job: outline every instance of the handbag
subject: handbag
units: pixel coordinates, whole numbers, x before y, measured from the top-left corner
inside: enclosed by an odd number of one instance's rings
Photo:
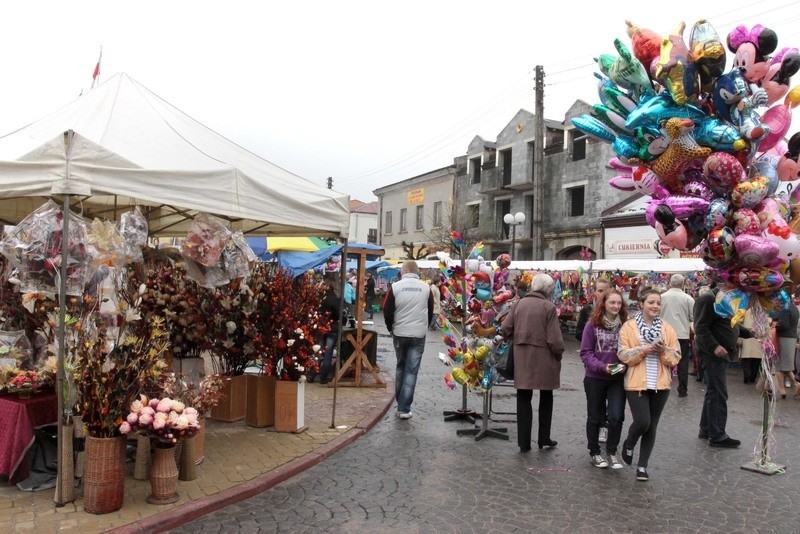
[[[495,370],[500,376],[508,380],[513,380],[514,376],[513,341],[504,343],[498,348],[497,357],[495,361]]]

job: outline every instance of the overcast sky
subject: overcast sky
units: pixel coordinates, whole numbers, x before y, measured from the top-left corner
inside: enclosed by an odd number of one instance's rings
[[[560,120],[575,99],[597,103],[593,56],[614,52],[613,39],[620,36],[628,45],[624,19],[665,34],[682,21],[687,23],[686,39],[695,20],[707,17],[723,39],[736,24],[762,24],[778,32],[779,46],[800,46],[800,3],[788,0],[704,2],[689,0],[618,2],[550,2],[546,8],[563,12],[545,15],[542,2],[450,0],[362,1],[162,1],[115,2],[107,1],[12,2],[4,6],[0,27],[4,80],[0,119],[0,134],[5,134],[46,115],[86,92],[102,45],[101,82],[122,71],[208,127],[266,159],[322,186],[331,175],[336,189],[364,201],[373,200],[373,189],[448,165],[466,150],[475,134],[492,141],[520,108],[534,111],[533,68],[541,64],[545,71],[545,117]],[[800,130],[799,110],[789,134]]]

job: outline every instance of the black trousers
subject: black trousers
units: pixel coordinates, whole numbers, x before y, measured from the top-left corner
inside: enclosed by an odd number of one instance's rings
[[[681,352],[681,359],[678,364],[678,385],[677,390],[679,394],[683,394],[687,393],[688,387],[688,380],[689,362],[691,358],[691,351],[692,349],[691,344],[688,339],[678,339]]]
[[[531,439],[533,419],[532,400],[533,390],[517,389],[517,418],[518,444],[521,449],[529,449],[531,446]],[[540,390],[538,424],[538,443],[550,441],[553,406],[553,390]]]
[[[762,361],[760,358],[743,358],[740,360],[743,373],[744,383],[755,383],[758,377]]]

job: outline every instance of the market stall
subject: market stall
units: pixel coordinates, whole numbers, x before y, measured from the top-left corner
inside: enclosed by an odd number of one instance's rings
[[[198,213],[214,214],[233,229],[252,235],[314,235],[347,238],[349,222],[348,197],[309,182],[245,150],[192,119],[125,74],[118,74],[87,94],[51,115],[0,138],[0,222],[15,225],[49,199],[54,199],[90,220],[95,218],[115,221],[133,205],[140,206],[149,226],[149,236],[185,236]],[[67,262],[60,262],[61,274],[59,332],[64,336]],[[60,336],[57,392],[62,392],[64,338]],[[64,505],[61,481],[54,500],[57,506]],[[63,235],[69,235],[70,217],[63,217]],[[64,414],[64,399],[58,394],[58,414]],[[65,440],[59,425],[59,458]],[[67,257],[67,239],[62,239],[63,253]]]

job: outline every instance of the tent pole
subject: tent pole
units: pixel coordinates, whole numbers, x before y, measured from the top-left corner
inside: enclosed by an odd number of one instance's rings
[[[340,291],[339,298],[339,304],[340,316],[332,319],[338,322],[336,345],[337,355],[334,376],[334,386],[332,406],[331,424],[330,427],[332,429],[336,428],[335,422],[338,384],[338,380],[341,364],[341,347],[343,326],[341,323],[341,314],[344,309],[345,304],[344,297],[344,289],[347,258],[348,241],[345,237],[341,253],[339,287]]]
[[[68,237],[69,233],[70,195],[66,192],[63,196],[62,219],[61,252],[61,259],[59,267],[59,307],[57,368],[56,381],[57,413],[58,420],[57,431],[57,479],[54,500],[56,507],[61,507],[65,505],[64,494],[64,483],[74,484],[74,480],[64,481],[65,472],[63,458],[64,445],[65,405],[64,395],[66,338],[66,304],[67,300],[66,289],[69,244]],[[71,149],[74,133],[71,129],[64,132],[65,156],[65,181],[68,182],[70,177],[70,167]]]
[[[57,373],[56,384],[58,424],[57,429],[57,449],[58,453],[56,489],[54,499],[57,508],[65,505],[64,494],[64,484],[74,484],[74,480],[64,481],[65,472],[63,458],[64,445],[65,411],[64,386],[65,376],[64,368],[65,360],[65,348],[66,334],[65,330],[66,314],[66,288],[69,241],[68,243],[70,210],[69,201],[69,195],[65,194],[63,198],[63,205],[62,212],[61,261],[59,267],[59,305]]]

